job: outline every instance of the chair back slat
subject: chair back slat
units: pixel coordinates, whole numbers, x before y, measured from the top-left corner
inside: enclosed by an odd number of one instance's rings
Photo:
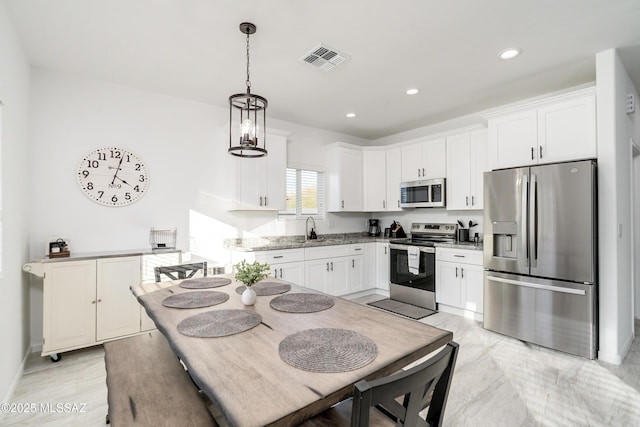
[[[205,278],[207,275],[207,261],[204,262],[167,266],[154,267],[155,281],[158,282],[162,281],[162,275],[164,275],[172,280],[177,280],[191,278],[201,270]]]

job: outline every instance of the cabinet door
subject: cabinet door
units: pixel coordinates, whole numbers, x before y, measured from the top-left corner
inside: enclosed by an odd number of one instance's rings
[[[365,285],[364,274],[364,256],[360,255],[351,257],[348,265],[349,273],[349,292],[356,292],[364,290],[368,287]]]
[[[364,254],[364,289],[373,289],[376,287],[377,279],[376,263],[377,259],[377,243],[372,242],[370,243],[365,243],[364,246],[365,251]]]
[[[364,192],[363,211],[374,212],[383,211],[387,209],[386,190],[386,172],[387,168],[386,161],[386,151],[382,150],[377,150],[373,151],[365,151],[362,153],[363,157],[363,182]]]
[[[330,277],[330,268],[329,261],[325,259],[318,259],[320,260],[305,261],[304,270],[305,277],[304,286],[308,288],[324,292],[328,292],[328,281]]]
[[[330,279],[328,283],[328,293],[337,296],[347,294],[350,292],[351,261],[352,257],[342,257],[338,258],[331,258],[327,260],[330,266]]]
[[[304,286],[305,274],[304,276],[305,266],[305,262],[292,262],[290,263],[276,264],[272,265],[272,270],[275,274],[274,273],[274,277],[293,283],[300,286]]]
[[[540,163],[554,162],[592,158],[596,158],[596,127],[595,96],[591,96],[570,100],[545,106],[538,109],[538,155]]]
[[[440,138],[424,142],[422,154],[423,169],[422,178],[429,179],[446,177],[446,138]]]
[[[402,181],[414,181],[422,178],[422,168],[423,170],[422,157],[423,143],[417,143],[401,147]]]
[[[471,164],[472,162],[470,148],[470,133],[464,133],[455,135],[446,138],[447,162],[447,175],[446,188],[447,210],[466,210],[471,208],[471,193],[470,189],[471,177]]]
[[[462,307],[464,310],[479,313],[483,313],[483,267],[481,266],[468,264],[461,264],[462,293],[461,295]]]
[[[267,143],[268,154],[265,158],[267,162],[266,167],[266,173],[264,181],[267,187],[262,192],[264,197],[262,209],[273,210],[280,211],[286,209],[286,172],[287,162],[286,152],[287,145],[286,138],[282,136],[269,135]]]
[[[389,284],[390,280],[389,271],[389,247],[388,243],[376,243],[376,268],[377,276],[376,287],[385,291],[389,291]]]
[[[531,109],[499,117],[492,118],[488,120],[490,155],[490,165],[492,169],[529,165],[537,163],[537,110]]]
[[[363,179],[362,152],[358,149],[354,149],[343,147],[332,147],[327,150],[327,166],[328,170],[326,174],[328,195],[327,206],[329,212],[352,211],[362,211],[363,205]]]
[[[81,347],[94,344],[96,339],[96,261],[91,259],[86,261],[65,261],[48,263],[44,265],[43,305],[43,355],[51,354],[64,349]]]
[[[97,317],[96,338],[100,341],[140,332],[141,328],[140,321],[140,305],[129,288],[133,285],[141,284],[141,259],[138,255],[130,257],[105,258],[97,260]]]
[[[460,307],[461,298],[460,269],[459,264],[445,261],[436,261],[436,302],[455,307]]]
[[[402,153],[400,148],[394,148],[386,150],[386,211],[401,211],[400,204],[400,184],[402,181]]]
[[[483,182],[484,172],[489,170],[488,132],[486,129],[485,129],[476,131],[470,133],[470,209],[483,209],[484,187]]]

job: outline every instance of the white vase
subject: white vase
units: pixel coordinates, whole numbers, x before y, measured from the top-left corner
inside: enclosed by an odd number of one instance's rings
[[[255,304],[257,297],[256,291],[251,288],[252,287],[247,287],[243,292],[241,296],[241,299],[244,305],[250,306]]]

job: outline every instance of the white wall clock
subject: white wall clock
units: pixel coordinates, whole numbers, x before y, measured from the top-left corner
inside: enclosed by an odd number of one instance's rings
[[[149,184],[149,174],[146,164],[136,155],[128,150],[116,147],[106,147],[96,149],[87,154],[78,164],[77,175],[78,182],[85,195],[95,202],[103,205],[116,207],[129,205],[142,197],[147,191]]]

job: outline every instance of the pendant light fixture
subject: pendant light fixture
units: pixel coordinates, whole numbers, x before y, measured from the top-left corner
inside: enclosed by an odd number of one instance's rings
[[[267,155],[266,144],[266,110],[268,103],[266,98],[251,93],[250,70],[249,72],[250,56],[249,35],[256,33],[256,27],[253,23],[240,23],[240,31],[246,35],[246,93],[236,94],[229,97],[230,116],[229,143],[228,152],[235,156],[247,158],[261,157]]]

